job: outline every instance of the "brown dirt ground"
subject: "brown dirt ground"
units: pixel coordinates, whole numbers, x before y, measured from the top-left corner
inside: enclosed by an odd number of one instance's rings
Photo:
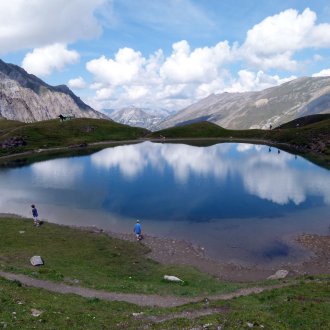
[[[185,241],[154,237],[150,236],[144,236],[142,243],[151,249],[149,257],[161,263],[166,264],[188,265],[227,281],[244,282],[248,282],[262,280],[273,274],[279,269],[285,269],[289,271],[289,276],[320,274],[330,274],[330,236],[309,235],[305,234],[296,238],[295,241],[312,252],[311,256],[303,261],[298,263],[288,263],[276,268],[267,268],[261,265],[248,267],[237,264],[221,262],[207,257],[204,249]],[[108,235],[131,241],[135,240],[134,236],[132,235],[107,232]]]

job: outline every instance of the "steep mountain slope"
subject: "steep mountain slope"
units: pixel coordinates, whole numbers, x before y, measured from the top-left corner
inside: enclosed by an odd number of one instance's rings
[[[276,87],[269,88],[258,92],[232,93],[214,94],[180,111],[176,114],[168,118],[158,125],[158,129],[207,120],[217,124],[225,128],[236,129],[263,128],[268,128],[270,124],[274,127],[282,124],[299,117],[320,113],[330,113],[330,77],[309,78],[305,77],[296,79]]]
[[[163,120],[170,115],[169,111],[161,109],[151,109],[139,108],[132,106],[113,111],[109,114],[110,118],[117,122],[135,127],[140,127],[145,128],[151,130],[156,126]]]
[[[61,114],[72,114],[77,117],[94,118],[107,118],[106,116],[94,110],[86,104],[69,89],[66,85],[55,86],[50,86],[35,76],[27,73],[24,69],[12,64],[8,64],[0,60],[0,117],[25,122],[31,122],[45,120],[55,118]]]

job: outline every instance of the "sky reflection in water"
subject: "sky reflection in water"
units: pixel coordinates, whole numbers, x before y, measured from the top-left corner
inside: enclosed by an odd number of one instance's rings
[[[23,168],[0,170],[0,212],[10,212],[29,216],[29,206],[32,202],[37,204],[42,216],[55,222],[82,225],[93,225],[117,231],[130,231],[135,219],[140,218],[146,231],[156,235],[187,239],[206,247],[212,257],[228,260],[238,260],[248,262],[270,262],[302,256],[302,251],[286,243],[287,237],[298,232],[312,232],[323,233],[328,230],[330,209],[330,172],[291,154],[275,149],[270,152],[267,146],[244,144],[220,144],[208,147],[197,147],[180,144],[157,144],[146,142],[141,144],[121,146],[105,149],[90,156],[58,159],[33,164]]]

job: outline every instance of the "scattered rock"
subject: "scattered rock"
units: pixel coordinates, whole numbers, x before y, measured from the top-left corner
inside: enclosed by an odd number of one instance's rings
[[[24,231],[19,231],[19,234],[24,234],[26,232]]]
[[[44,312],[36,309],[31,309],[31,315],[35,317],[38,317]]]
[[[7,323],[5,322],[0,322],[0,326],[1,325],[3,329],[7,328]]]
[[[247,326],[250,328],[253,328],[254,326],[254,324],[250,322],[247,322]]]
[[[282,279],[286,277],[288,275],[289,271],[285,270],[280,270],[276,271],[276,273],[268,277],[267,279]]]
[[[138,313],[132,313],[132,316],[137,317],[139,317],[143,315],[145,313],[141,312],[136,312]]]
[[[39,256],[34,256],[30,258],[30,261],[33,266],[37,266],[45,264],[44,263],[41,257]]]
[[[184,281],[177,277],[176,276],[164,275],[164,280],[170,281],[173,282],[184,282]]]
[[[8,149],[17,147],[24,146],[27,144],[25,140],[21,137],[14,136],[7,139],[2,143],[0,144],[3,149]]]

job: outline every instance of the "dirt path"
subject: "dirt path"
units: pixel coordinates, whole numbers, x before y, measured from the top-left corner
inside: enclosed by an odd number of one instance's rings
[[[53,292],[64,294],[74,294],[88,298],[96,298],[109,301],[122,301],[142,306],[172,307],[184,305],[189,303],[203,301],[206,297],[200,297],[184,298],[172,296],[147,295],[143,294],[134,294],[116,293],[92,289],[76,286],[72,286],[60,283],[57,283],[49,281],[36,279],[20,274],[9,273],[0,271],[0,276],[12,281],[18,281],[24,285],[37,288],[41,288]],[[241,296],[246,296],[251,294],[255,294],[290,285],[291,284],[286,283],[264,287],[256,287],[241,289],[231,293],[226,294],[214,295],[206,299],[210,300],[229,300]]]

